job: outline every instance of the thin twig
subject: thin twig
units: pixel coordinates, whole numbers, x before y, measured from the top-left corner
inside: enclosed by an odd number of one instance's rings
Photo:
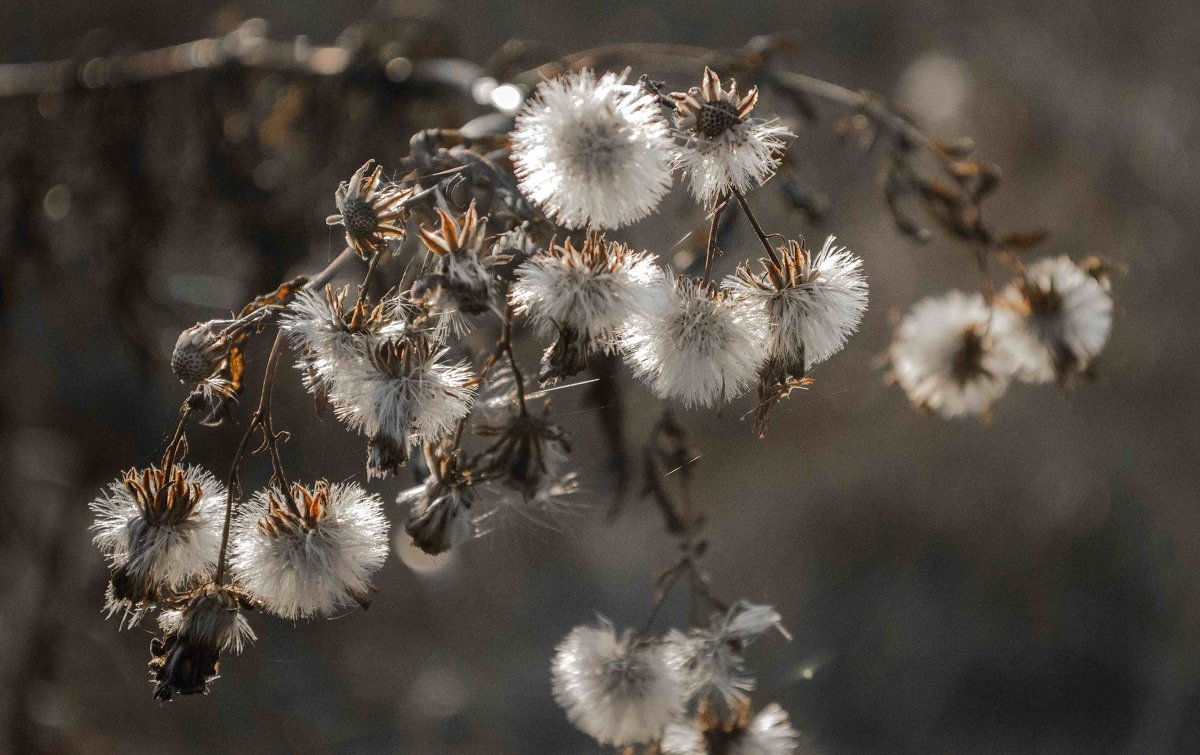
[[[719,227],[720,218],[727,205],[728,197],[723,197],[718,202],[713,211],[706,246],[706,253],[704,266],[703,283],[706,285],[710,282]]]
[[[192,412],[191,405],[191,396],[189,395],[181,408],[179,421],[172,437],[165,451],[161,467],[164,472],[169,474],[170,469],[174,466],[180,444],[183,438],[188,420]]]
[[[526,399],[522,373],[516,360],[512,342],[512,324],[513,312],[511,304],[506,302],[505,309],[505,315],[502,327],[501,341],[507,354],[512,372],[520,410],[520,416],[527,416]]]
[[[362,304],[366,297],[368,288],[375,273],[379,260],[382,255],[382,252],[376,252],[371,257],[363,280],[359,287],[357,303]]]
[[[216,571],[214,577],[214,584],[221,585],[223,581],[233,506],[234,490],[239,463],[243,456],[248,442],[257,425],[256,417],[246,429],[241,438],[234,455],[232,464],[226,480],[227,496],[221,543]]]
[[[780,262],[775,252],[772,247],[768,236],[763,230],[756,217],[742,193],[734,188],[733,193],[737,199],[744,213],[750,222],[755,232],[767,253],[772,263],[779,268]]]

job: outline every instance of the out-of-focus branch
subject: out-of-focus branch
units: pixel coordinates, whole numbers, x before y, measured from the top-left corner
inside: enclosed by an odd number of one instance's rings
[[[56,61],[0,64],[0,96],[33,95],[76,88],[96,89],[158,79],[233,64],[270,71],[283,71],[315,76],[339,76],[356,67],[357,48],[349,45],[318,46],[309,44],[304,36],[288,41],[270,40],[265,35],[265,22],[255,19],[245,22],[226,36],[200,39],[167,47],[124,55],[64,59]],[[442,58],[418,60],[396,57],[376,64],[393,82],[440,83],[470,94],[472,85],[482,74],[481,67],[466,60]]]

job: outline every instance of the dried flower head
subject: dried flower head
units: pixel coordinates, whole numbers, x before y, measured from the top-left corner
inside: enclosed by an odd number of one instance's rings
[[[498,237],[492,246],[491,255],[497,260],[497,264],[492,271],[499,277],[510,282],[514,280],[516,270],[536,255],[540,253],[541,249],[530,234],[526,227],[519,227],[508,231]]]
[[[900,323],[890,351],[893,375],[915,405],[932,410],[945,417],[983,414],[1006,391],[1017,363],[1008,339],[997,336],[1007,330],[1003,320],[1011,313],[988,307],[981,296],[952,291],[948,295],[919,301]]]
[[[799,734],[790,724],[786,713],[778,704],[771,703],[750,720],[748,704],[741,706],[737,717],[732,723],[712,718],[703,709],[697,722],[676,722],[667,727],[662,740],[661,748],[664,755],[788,755],[797,751]]]
[[[94,542],[108,560],[111,572],[109,591],[109,612],[136,611],[140,605],[157,600],[161,592],[181,590],[211,571],[218,557],[226,495],[224,487],[208,472],[198,467],[175,467],[166,472],[156,467],[129,470],[89,505],[94,514]]]
[[[449,213],[439,209],[440,225],[437,229],[422,227],[419,232],[422,240],[435,259],[434,270],[417,279],[410,292],[413,302],[423,306],[432,314],[448,320],[458,332],[463,332],[467,323],[467,317],[481,314],[489,310],[492,275],[490,268],[502,259],[489,254],[494,247],[485,248],[486,218],[480,218],[473,203],[458,221]]]
[[[362,259],[367,260],[385,250],[390,239],[404,239],[407,214],[405,202],[412,197],[412,191],[382,179],[382,166],[377,166],[373,160],[369,160],[356,171],[349,182],[342,182],[336,192],[335,197],[338,214],[327,217],[327,225],[343,225],[346,233],[346,242]]]
[[[388,523],[379,497],[352,483],[332,484],[322,479],[311,488],[292,483],[289,496],[276,487],[258,492],[242,509],[234,523],[229,562],[239,584],[268,609],[287,619],[327,615],[354,602],[366,608],[373,592],[370,576],[383,564],[389,550]]]
[[[151,641],[151,680],[155,685],[154,698],[168,702],[176,693],[186,695],[207,692],[207,684],[217,676],[220,652],[240,652],[246,640],[254,641],[255,637],[240,609],[247,599],[232,588],[219,586],[209,583],[182,597],[177,608],[163,612],[158,621],[163,637]]]
[[[696,700],[715,718],[728,722],[735,718],[737,712],[749,702],[748,693],[754,689],[755,680],[747,671],[743,654],[746,648],[767,631],[775,628],[786,638],[791,639],[782,625],[780,614],[771,607],[740,600],[725,613],[715,616],[708,628],[693,628],[687,635],[674,630],[667,638],[667,651],[675,664],[680,668],[687,700]]]
[[[197,324],[183,331],[178,338],[172,353],[170,362],[172,371],[181,382],[188,385],[195,385],[205,380],[218,371],[228,351],[228,343],[222,333],[224,322],[210,321]]]
[[[754,273],[746,262],[725,282],[735,297],[749,305],[761,307],[767,317],[769,328],[768,359],[777,366],[779,379],[805,375],[811,366],[826,360],[842,349],[848,339],[857,329],[867,308],[868,291],[860,259],[843,247],[833,246],[834,237],[830,235],[814,258],[802,241],[790,241],[778,250],[779,264],[762,259],[763,273]]]
[[[261,323],[263,315],[268,313],[269,309],[248,307],[241,318],[226,320],[212,320],[196,324],[182,332],[177,340],[171,356],[171,370],[181,382],[193,389],[193,409],[207,408],[214,413],[205,424],[219,424],[221,409],[225,401],[235,396],[241,390],[241,376],[244,360],[240,345],[247,331]]]
[[[758,88],[752,88],[744,97],[739,95],[736,82],[731,79],[728,91],[723,90],[718,76],[706,66],[701,87],[694,87],[685,93],[679,92],[669,95],[676,103],[678,135],[681,143],[676,147],[676,165],[689,175],[693,194],[704,206],[711,207],[735,192],[745,193],[762,184],[774,174],[785,148],[783,139],[792,135],[778,123],[748,117],[758,100]]]
[[[657,396],[681,400],[686,407],[710,406],[719,401],[731,401],[751,386],[766,355],[767,323],[761,311],[741,306],[725,292],[691,277],[667,275],[661,278],[653,305],[647,314],[632,318],[622,343],[627,358],[636,374],[648,382]]]
[[[399,494],[398,503],[409,506],[410,510],[405,529],[417,547],[432,555],[440,554],[464,542],[478,534],[472,511],[476,496],[471,473],[458,468],[458,452],[442,445],[426,444],[426,461],[431,473],[424,483]]]
[[[434,439],[450,431],[456,422],[468,413],[474,394],[471,371],[465,363],[451,364],[442,361],[447,349],[437,344],[425,334],[415,332],[382,339],[375,344],[366,360],[360,360],[336,380],[330,395],[338,416],[369,439],[368,475],[382,477],[395,471],[407,461],[410,445],[417,439]]]
[[[599,627],[581,626],[574,628],[558,646],[552,667],[554,697],[574,725],[601,743],[620,746],[650,742],[658,739],[668,724],[683,714],[684,704],[678,671],[670,665],[660,642],[639,639],[627,631],[618,636],[612,625],[604,621]]]
[[[561,481],[564,476],[564,464],[570,452],[570,445],[565,432],[546,418],[519,411],[500,424],[478,426],[475,431],[477,435],[496,438],[492,445],[480,454],[472,465],[483,479],[498,481],[520,493],[527,500],[535,498]]]
[[[671,139],[657,96],[638,87],[625,84],[626,74],[606,73],[598,79],[592,71],[586,70],[542,83],[517,118],[512,138],[514,166],[523,192],[555,221],[571,229],[580,227],[617,228],[640,219],[654,210],[671,185]]]
[[[1088,374],[1108,340],[1112,324],[1113,302],[1106,288],[1107,276],[1095,276],[1066,256],[1038,260],[1029,266],[1002,294],[999,301],[1020,316],[1005,321],[1013,327],[1007,335],[1020,361],[1017,377],[1025,381],[1039,383],[1055,380],[1066,385],[1075,376]]]
[[[569,239],[534,257],[520,267],[510,295],[516,312],[527,316],[540,336],[556,338],[544,354],[541,380],[547,380],[572,375],[586,368],[589,355],[597,351],[610,353],[617,344],[619,332],[631,318],[649,312],[656,289],[654,284],[661,273],[649,253],[635,252],[619,242],[606,242],[602,233],[589,233],[582,247],[575,247]]]

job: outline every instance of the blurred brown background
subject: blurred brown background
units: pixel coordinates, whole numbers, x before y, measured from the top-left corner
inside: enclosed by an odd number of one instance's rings
[[[768,227],[815,237],[831,232],[865,258],[872,304],[861,334],[778,412],[766,442],[754,440],[740,408],[680,415],[703,455],[694,466],[711,519],[709,567],[719,593],[777,605],[796,640],[766,639],[749,654],[761,680],[757,702],[779,701],[818,751],[830,752],[1200,752],[1198,432],[1197,193],[1200,170],[1200,8],[1189,3],[993,2],[598,2],[288,3],[0,2],[0,62],[118,54],[222,33],[246,18],[265,18],[268,37],[331,44],[343,31],[410,55],[457,55],[480,63],[513,36],[546,44],[548,55],[608,42],[673,41],[732,48],[763,32],[795,30],[794,69],[893,97],[939,136],[971,135],[1006,176],[988,211],[1000,228],[1046,226],[1055,233],[1044,252],[1112,257],[1130,268],[1116,286],[1119,314],[1098,381],[1070,395],[1017,385],[998,406],[992,424],[942,421],[915,413],[876,365],[890,338],[890,317],[929,293],[973,285],[970,267],[947,240],[918,247],[895,232],[877,187],[877,160],[831,136],[832,110],[792,146],[806,182],[832,199],[820,225],[763,192]],[[456,125],[482,112],[469,98],[429,84],[392,82],[368,65],[335,79],[265,75],[231,67],[122,87],[0,99],[0,381],[4,526],[0,530],[0,718],[4,751],[594,752],[551,700],[547,666],[554,647],[571,626],[603,613],[619,625],[640,624],[672,548],[651,505],[631,502],[614,525],[603,520],[609,481],[594,418],[575,391],[561,391],[596,512],[566,521],[561,533],[505,526],[435,567],[394,556],[376,579],[381,591],[370,611],[298,625],[254,615],[257,645],[225,663],[210,696],[157,705],[146,681],[148,627],[120,633],[101,614],[104,562],[89,542],[87,500],[122,468],[152,460],[166,440],[183,393],[166,360],[180,328],[225,313],[289,273],[315,269],[342,247],[324,223],[336,184],[368,157],[395,162],[417,128]],[[294,478],[361,476],[362,442],[315,416],[293,373],[282,380],[275,423],[294,432],[284,456]],[[665,216],[623,235],[638,244],[663,249],[698,219],[680,191]],[[620,375],[631,443],[644,439],[658,410],[646,390]],[[225,470],[238,428],[191,433],[191,458]],[[261,484],[266,471],[255,458],[245,481]],[[664,622],[681,622],[685,606],[672,601]],[[254,348],[248,373],[256,376],[266,354]],[[737,254],[756,253],[743,227]],[[372,486],[388,498],[401,486],[393,481]]]

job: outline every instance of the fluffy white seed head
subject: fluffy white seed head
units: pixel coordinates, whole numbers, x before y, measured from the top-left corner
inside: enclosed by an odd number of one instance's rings
[[[670,187],[672,146],[668,128],[656,95],[625,83],[626,75],[607,73],[599,77],[587,70],[542,83],[518,117],[512,137],[514,166],[523,192],[555,221],[566,227],[618,228],[642,218],[654,210]]]
[[[652,306],[646,314],[633,318],[622,342],[627,359],[637,376],[646,381],[658,397],[680,400],[686,407],[711,406],[719,401],[731,401],[753,385],[760,365],[766,357],[767,320],[760,309],[741,306],[725,292],[705,285],[698,280],[667,274],[657,285],[658,291]]]
[[[372,591],[371,576],[383,563],[389,550],[389,523],[383,513],[381,499],[353,483],[332,484],[320,480],[312,490],[294,484],[291,496],[299,512],[290,511],[280,489],[262,490],[244,505],[234,523],[229,562],[239,584],[271,611],[289,619],[328,615],[352,603],[367,605]]]
[[[1057,379],[1065,382],[1071,375],[1086,372],[1105,347],[1111,331],[1113,302],[1104,285],[1067,256],[1039,260],[1028,266],[1021,276],[1002,293],[999,301],[1019,316],[1005,320],[1012,327],[1007,335],[1020,362],[1017,378],[1028,382],[1041,383]]]
[[[619,242],[606,243],[602,235],[591,234],[581,248],[574,247],[569,240],[533,257],[519,268],[510,294],[516,313],[525,315],[541,336],[553,336],[564,330],[572,331],[594,347],[607,350],[615,345],[617,334],[632,317],[645,314],[651,306],[659,271],[650,254],[635,252]]]
[[[174,467],[168,475],[153,467],[143,470],[131,470],[108,486],[108,490],[92,501],[94,542],[107,559],[114,574],[121,572],[144,598],[146,588],[163,587],[177,591],[197,578],[207,575],[215,566],[220,546],[226,490],[210,473],[196,466]]]
[[[774,174],[785,149],[785,139],[793,135],[777,122],[751,118],[749,114],[757,101],[757,88],[751,89],[744,97],[739,96],[736,83],[732,81],[728,90],[723,90],[717,74],[706,68],[702,87],[670,95],[676,100],[678,117],[675,156],[675,165],[689,176],[692,193],[704,206],[711,207],[735,191],[745,193],[762,184]]]
[[[688,175],[691,190],[697,201],[707,207],[713,206],[723,197],[731,195],[734,190],[744,194],[761,185],[774,175],[785,146],[783,139],[792,135],[785,127],[772,123],[753,121],[743,125],[740,138],[713,142],[694,137],[687,139],[676,151],[676,166]]]
[[[835,237],[829,235],[820,251],[812,257],[801,242],[793,241],[779,250],[780,266],[764,260],[764,272],[752,273],[747,263],[726,280],[726,284],[736,297],[748,305],[761,307],[768,319],[770,338],[769,352],[772,357],[805,372],[813,365],[825,361],[843,348],[849,338],[857,329],[867,308],[868,290],[860,259],[844,247],[834,246]]]
[[[300,355],[299,366],[310,390],[322,389],[328,393],[335,381],[359,362],[368,358],[375,341],[374,337],[391,326],[399,305],[395,300],[384,302],[372,308],[347,304],[348,287],[337,290],[327,289],[323,292],[304,289],[299,292],[280,318],[280,325]]]
[[[676,722],[667,727],[662,740],[663,755],[762,755],[788,755],[797,751],[799,734],[791,725],[786,712],[776,704],[772,703],[759,712],[747,725],[734,727],[730,729],[693,722]]]
[[[914,405],[932,410],[945,417],[981,415],[1006,391],[1017,363],[1007,338],[997,337],[1009,328],[1004,319],[1013,315],[1006,310],[989,308],[980,296],[953,291],[944,296],[927,298],[916,304],[899,325],[890,352],[893,374]]]
[[[416,438],[433,439],[450,431],[456,422],[468,413],[475,389],[469,384],[473,375],[466,363],[450,364],[443,360],[447,350],[417,333],[401,337],[383,339],[375,346],[368,360],[359,360],[336,381],[330,395],[339,417],[348,423],[351,428],[371,438],[383,436],[406,448]]]
[[[609,623],[596,627],[579,626],[572,630],[558,647],[552,666],[553,689],[556,700],[577,727],[603,744],[622,746],[654,741],[661,736],[666,726],[683,713],[683,698],[677,671],[669,663],[660,643],[637,641],[629,631],[619,636]]]

